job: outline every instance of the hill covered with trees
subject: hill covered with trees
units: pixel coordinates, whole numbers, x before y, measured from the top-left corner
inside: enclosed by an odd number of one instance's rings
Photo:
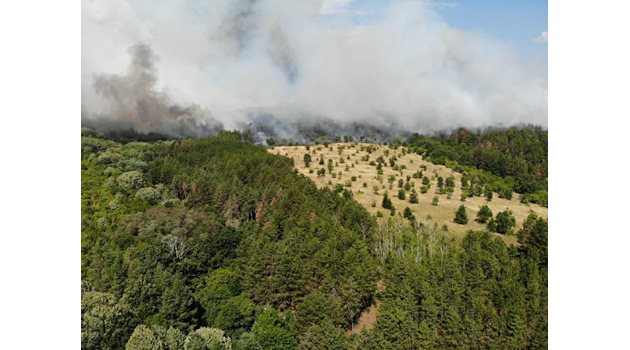
[[[302,349],[545,348],[547,327],[547,221],[532,214],[518,232],[519,246],[510,246],[485,231],[469,232],[463,240],[452,240],[440,228],[421,225],[412,218],[392,217],[380,223],[352,198],[352,192],[317,188],[311,180],[295,172],[292,159],[268,153],[264,148],[242,141],[240,134],[227,132],[209,138],[120,143],[87,131],[82,137],[82,268],[81,333],[83,349]],[[376,321],[359,332],[352,332],[364,311],[376,304],[380,305]]]
[[[408,138],[407,142],[410,148],[437,164],[443,164],[463,173],[467,172],[472,175],[479,178],[496,192],[508,194],[513,191],[523,194],[523,201],[547,206],[548,166],[548,132],[538,127],[514,127],[506,129],[490,129],[482,131],[472,131],[461,128],[449,133],[441,133],[431,136],[415,134]]]

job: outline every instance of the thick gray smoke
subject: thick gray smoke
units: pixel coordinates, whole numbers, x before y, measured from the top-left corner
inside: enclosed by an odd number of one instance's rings
[[[355,14],[323,16],[332,7],[319,1],[242,0],[230,1],[84,0],[82,8],[82,115],[85,123],[133,128],[142,132],[160,132],[177,136],[210,134],[221,128],[253,130],[260,139],[270,135],[298,140],[314,130],[339,135],[387,129],[425,132],[456,127],[507,126],[526,123],[547,126],[547,68],[545,62],[522,61],[509,46],[489,37],[451,28],[425,2],[411,1],[392,2],[380,18],[357,24]]]
[[[96,76],[93,87],[96,93],[103,97],[108,103],[108,113],[112,118],[108,126],[98,123],[99,116],[84,115],[84,124],[89,126],[91,121],[97,127],[113,129],[131,128],[142,133],[154,132],[176,136],[201,136],[210,134],[222,129],[222,125],[211,117],[210,113],[195,105],[183,107],[171,103],[167,95],[155,90],[156,79],[153,54],[149,47],[142,45],[134,45],[129,50],[131,57],[131,64],[126,75]]]

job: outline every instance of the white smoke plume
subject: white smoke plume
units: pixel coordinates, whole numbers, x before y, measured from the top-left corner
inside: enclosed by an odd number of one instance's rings
[[[102,0],[84,0],[82,4],[82,113],[85,120],[105,120],[124,123],[144,132],[154,131],[180,135],[208,134],[222,126],[229,129],[250,127],[267,134],[291,137],[303,127],[345,126],[348,130],[360,125],[424,132],[457,127],[507,126],[521,124],[547,125],[547,63],[521,60],[510,46],[490,37],[451,28],[426,2],[412,1],[392,2],[380,18],[358,24],[354,22],[351,11],[341,11],[332,19],[324,15],[332,8],[321,1],[241,0],[230,1]]]

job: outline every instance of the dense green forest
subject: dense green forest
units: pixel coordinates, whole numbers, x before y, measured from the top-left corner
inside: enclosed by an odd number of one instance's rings
[[[471,232],[462,240],[454,240],[440,229],[398,217],[379,222],[354,200],[350,191],[337,192],[317,188],[309,179],[294,172],[292,160],[268,153],[263,147],[242,141],[240,133],[228,132],[209,138],[120,143],[93,132],[83,131],[81,143],[82,199],[82,260],[81,337],[83,349],[407,349],[428,348],[539,349],[547,347],[547,221],[532,214],[518,233],[519,246],[510,246],[487,232]],[[378,303],[379,314],[372,328],[350,333],[364,311]],[[448,158],[466,164],[462,158]]]
[[[477,180],[482,185],[506,197],[510,197],[512,191],[523,194],[521,200],[547,206],[548,170],[548,132],[538,127],[515,127],[504,129],[491,129],[475,132],[461,128],[449,133],[441,133],[433,136],[414,134],[407,140],[408,146],[434,163],[446,165]]]

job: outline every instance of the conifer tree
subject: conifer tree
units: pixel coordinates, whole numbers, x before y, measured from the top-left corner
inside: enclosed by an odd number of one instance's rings
[[[464,205],[461,205],[458,209],[455,216],[454,221],[455,223],[462,224],[462,225],[467,224],[468,220],[468,219],[465,207]]]

